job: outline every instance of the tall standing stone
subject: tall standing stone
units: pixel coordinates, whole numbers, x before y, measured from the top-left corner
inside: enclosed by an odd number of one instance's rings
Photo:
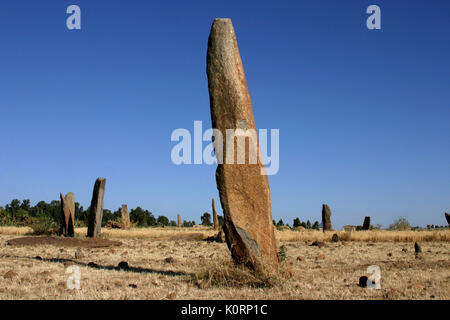
[[[218,230],[219,229],[219,225],[217,213],[215,205],[215,201],[213,197],[212,200],[212,204],[213,218],[214,230]]]
[[[332,230],[331,217],[331,211],[328,205],[327,204],[323,204],[322,211],[322,223],[323,231],[327,231]]]
[[[366,216],[363,223],[362,230],[369,230],[370,228],[370,216]]]
[[[129,229],[130,227],[130,222],[129,213],[128,209],[127,204],[122,204],[121,211],[121,216],[122,224],[124,229]]]
[[[181,228],[181,223],[182,225],[181,221],[181,217],[179,213],[177,216],[178,221],[177,226],[179,228]]]
[[[95,238],[99,236],[101,231],[101,226],[103,214],[103,207],[106,179],[102,178],[97,178],[97,179],[94,185],[93,194],[91,202],[89,215],[88,220],[88,227],[87,236]]]
[[[267,272],[278,268],[277,248],[272,219],[270,190],[267,176],[260,157],[252,163],[246,159],[245,164],[230,164],[222,152],[227,149],[226,134],[227,129],[235,130],[239,128],[246,132],[256,131],[251,102],[243,67],[233,26],[230,19],[215,19],[212,25],[208,42],[207,61],[207,71],[212,127],[221,132],[223,139],[223,149],[218,143],[218,139],[214,139],[215,154],[218,160],[218,166],[216,172],[216,180],[224,215],[224,230],[227,244],[235,263],[245,265],[252,270],[262,270],[263,265]],[[237,158],[235,142],[234,154],[229,154],[230,158]],[[259,146],[256,142],[257,155],[260,155]],[[250,144],[246,142],[245,150],[250,149]]]
[[[450,227],[450,214],[446,213],[445,212],[445,217]]]
[[[71,191],[65,197],[60,192],[61,208],[61,224],[60,233],[67,237],[74,237],[74,221],[75,219],[74,214],[75,208],[74,199],[74,195]]]

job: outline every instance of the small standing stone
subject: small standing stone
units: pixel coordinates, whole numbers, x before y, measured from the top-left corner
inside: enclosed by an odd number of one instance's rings
[[[215,201],[213,197],[212,202],[213,219],[214,226],[214,230],[218,230],[219,229],[219,225],[217,213],[215,205]]]
[[[362,230],[369,230],[370,228],[370,216],[366,216],[363,223]]]
[[[121,210],[121,214],[122,226],[124,229],[129,229],[130,227],[130,222],[128,209],[127,204],[122,204]]]
[[[75,208],[74,199],[74,195],[71,191],[65,197],[60,192],[61,208],[61,224],[60,231],[61,235],[68,237],[74,237],[74,212]]]
[[[328,231],[332,230],[331,217],[331,211],[328,205],[327,204],[323,204],[322,211],[322,223],[323,231]]]
[[[338,242],[339,241],[339,237],[338,234],[334,233],[336,234],[333,234],[331,241],[332,239],[332,242]]]
[[[95,183],[93,193],[88,220],[88,226],[87,237],[95,238],[99,236],[101,231],[101,226],[103,214],[103,207],[106,179],[102,178],[98,178]]]
[[[81,249],[79,248],[78,248],[75,253],[75,257],[76,259],[80,259],[84,257],[84,255]]]
[[[414,246],[415,250],[415,254],[417,255],[421,253],[422,251],[420,244],[417,242],[415,242]]]
[[[177,222],[177,227],[180,228],[181,228],[182,223],[181,222],[181,217],[179,213],[177,216],[178,221]]]

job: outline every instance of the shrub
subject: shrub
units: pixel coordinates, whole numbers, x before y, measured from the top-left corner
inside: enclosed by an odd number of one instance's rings
[[[40,218],[34,219],[33,223],[28,226],[33,230],[32,234],[35,235],[49,235],[57,233],[58,227],[57,225],[51,218],[47,217],[44,217]]]
[[[411,228],[410,224],[406,218],[404,217],[400,217],[392,223],[389,227],[390,230],[410,230]]]

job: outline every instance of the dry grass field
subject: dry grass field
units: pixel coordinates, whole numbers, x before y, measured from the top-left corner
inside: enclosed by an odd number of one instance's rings
[[[199,227],[178,230],[174,228],[154,228],[123,230],[102,228],[102,238],[120,241],[123,245],[105,248],[65,247],[50,245],[20,246],[6,244],[8,240],[24,236],[32,231],[27,228],[0,227],[0,299],[450,299],[450,230],[432,231],[365,231],[355,232],[336,231],[342,241],[332,243],[331,238],[334,232],[308,231],[276,231],[280,247],[285,252],[282,267],[278,275],[270,278],[262,275],[254,275],[243,269],[233,266],[226,244],[199,240],[215,233],[211,229]],[[358,282],[370,265],[378,265],[381,269],[381,290],[373,290],[359,287]],[[68,290],[66,283],[70,274],[65,274],[69,265],[77,265],[81,272],[80,289]],[[414,241],[419,241],[423,252],[416,258],[414,251]],[[84,238],[86,229],[76,229],[76,237]],[[309,246],[314,241],[323,241],[325,246]],[[123,261],[128,263],[128,268],[119,268],[118,264]]]

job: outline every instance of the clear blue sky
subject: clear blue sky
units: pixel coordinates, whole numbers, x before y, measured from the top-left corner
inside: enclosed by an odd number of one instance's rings
[[[124,202],[130,207],[140,206],[173,219],[180,213],[183,219],[200,221],[200,214],[211,211],[211,197],[218,199],[215,178],[215,166],[202,165],[174,166],[169,155],[175,143],[170,141],[171,132],[177,128],[193,129],[193,120],[203,120],[204,126],[211,127],[206,71],[207,42],[212,20],[217,17],[230,17],[234,25],[247,78],[257,127],[280,129],[280,171],[269,178],[274,219],[292,223],[293,218],[320,220],[322,202],[331,205],[333,227],[361,223],[365,215],[371,215],[373,224],[387,226],[399,216],[406,216],[412,225],[445,224],[444,211],[450,212],[450,1],[211,1],[39,1],[1,0],[0,5],[0,204],[9,203],[13,198],[50,201],[58,198],[59,192],[74,192],[77,202],[89,207],[94,182],[97,177],[106,177],[105,208],[115,210]],[[81,7],[82,30],[66,29],[66,7],[74,3]],[[373,3],[381,7],[381,30],[367,30],[365,9]]]

